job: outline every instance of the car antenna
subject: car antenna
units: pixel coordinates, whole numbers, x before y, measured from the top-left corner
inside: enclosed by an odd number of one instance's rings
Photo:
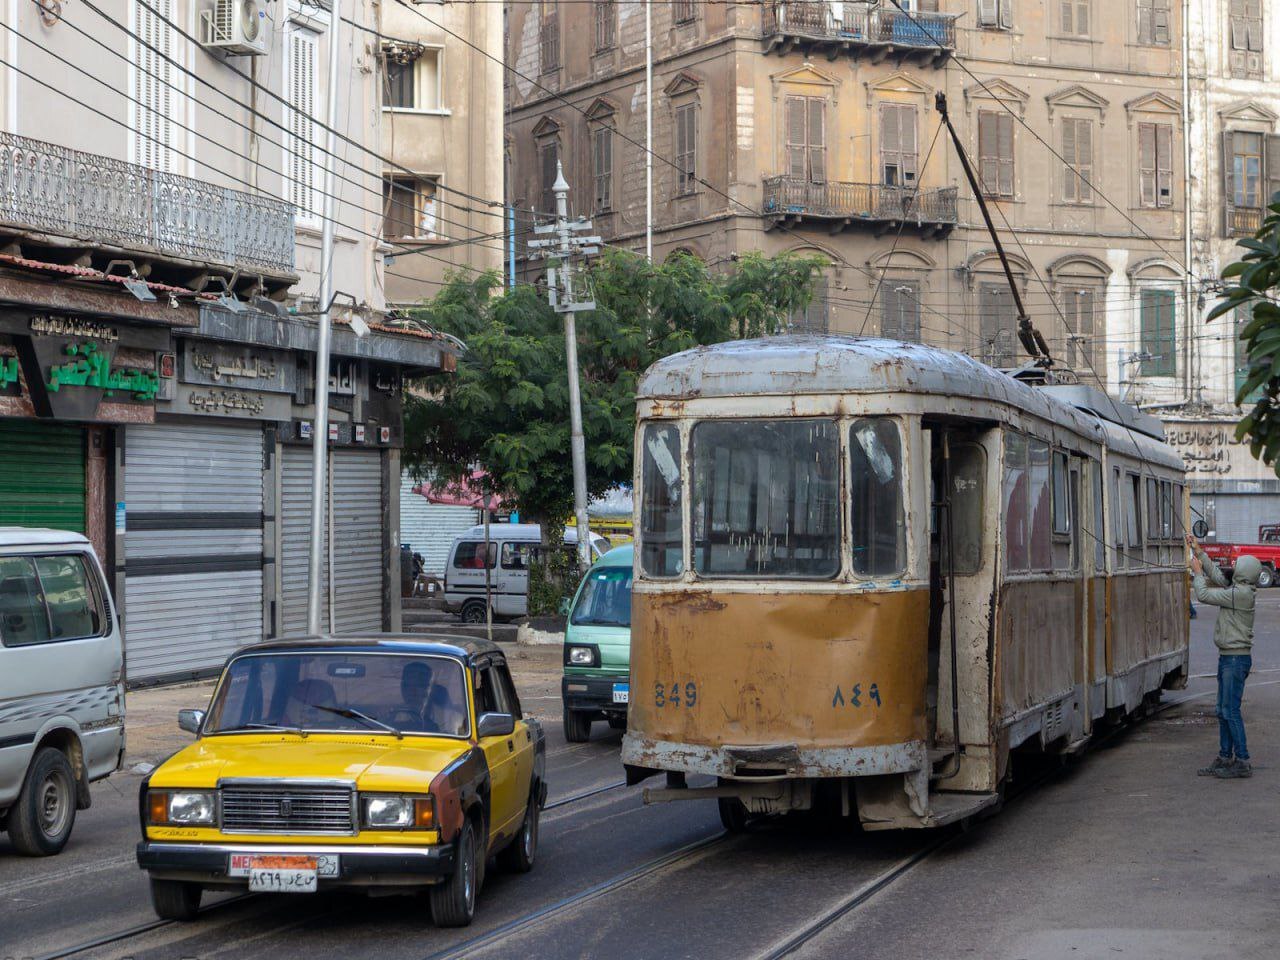
[[[945,93],[937,93],[935,97],[935,107],[947,129],[957,152],[964,172],[975,197],[1005,274],[1018,315],[1018,337],[1024,349],[1031,357],[1035,365],[1047,370],[1053,366],[1054,362],[1044,338],[1029,318],[1003,246],[993,224],[983,192],[980,188],[963,144],[950,120]]]

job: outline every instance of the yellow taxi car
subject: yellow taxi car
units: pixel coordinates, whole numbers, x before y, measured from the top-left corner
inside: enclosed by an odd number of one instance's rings
[[[178,721],[198,739],[157,767],[140,787],[141,840],[136,860],[149,873],[154,911],[164,919],[194,918],[206,887],[295,894],[340,887],[397,892],[426,889],[436,924],[457,927],[471,922],[488,857],[519,873],[531,869],[536,853],[540,810],[545,801],[545,737],[538,721],[523,717],[503,652],[491,642],[453,637],[429,640],[419,637],[325,638],[269,642],[247,647],[227,660],[207,712],[184,709]]]

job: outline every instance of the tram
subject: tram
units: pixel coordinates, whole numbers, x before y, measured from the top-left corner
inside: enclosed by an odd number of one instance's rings
[[[999,804],[1014,751],[1077,752],[1100,726],[1147,709],[1165,689],[1185,686],[1188,667],[1188,584],[1185,568],[1186,481],[1183,461],[1165,442],[1159,421],[1084,385],[1035,385],[954,352],[888,340],[834,336],[787,336],[704,347],[671,356],[648,368],[638,387],[635,533],[630,704],[622,755],[631,783],[665,772],[666,785],[645,790],[646,802],[714,797],[727,828],[742,829],[749,817],[834,804],[869,830],[938,827]]]

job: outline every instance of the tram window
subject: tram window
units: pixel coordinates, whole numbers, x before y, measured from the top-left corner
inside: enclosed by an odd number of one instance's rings
[[[1090,537],[1094,546],[1094,555],[1095,575],[1099,575],[1104,572],[1106,560],[1105,553],[1105,531],[1103,489],[1103,475],[1100,465],[1095,462],[1089,462],[1089,469],[1092,476],[1093,504],[1093,522]]]
[[[640,535],[642,571],[649,576],[662,578],[678,576],[683,571],[682,552],[682,523],[681,502],[682,490],[680,436],[678,428],[672,424],[649,423],[645,426],[642,436]]]
[[[705,421],[694,426],[691,437],[693,469],[693,567],[702,576],[798,577],[830,579],[840,570],[839,471],[838,429],[834,421],[789,419],[756,421]]]
[[[1052,451],[1052,528],[1055,535],[1065,536],[1071,532],[1067,473],[1068,458],[1066,452]]]
[[[852,428],[850,442],[850,491],[851,513],[850,534],[853,570],[859,576],[888,576],[901,573],[905,566],[905,525],[903,521],[901,445],[896,424],[887,418],[856,421]]]
[[[1142,548],[1140,507],[1141,503],[1141,481],[1138,475],[1129,473],[1125,491],[1126,502],[1125,507],[1127,526],[1127,545],[1132,548]]]
[[[1161,524],[1162,536],[1167,541],[1174,540],[1173,500],[1172,485],[1170,481],[1161,481]]]
[[[1028,500],[1029,479],[1028,472],[1028,444],[1026,436],[1009,431],[1005,436],[1004,464],[1002,490],[1004,518],[1006,570],[1011,573],[1026,572],[1029,568],[1029,544],[1030,538]]]
[[[985,455],[981,446],[971,443],[953,445],[951,452],[951,488],[950,499],[954,540],[954,572],[960,575],[972,575],[981,568],[984,518]]]
[[[1047,442],[1031,438],[1028,445],[1029,456],[1030,558],[1032,571],[1047,571],[1053,568],[1051,521],[1052,504],[1050,486],[1050,451]]]
[[[1163,538],[1162,530],[1160,496],[1160,486],[1158,481],[1153,478],[1148,478],[1146,482],[1146,492],[1147,496],[1146,509],[1146,527],[1149,541],[1154,542]]]
[[[1117,569],[1124,567],[1128,561],[1124,550],[1126,522],[1124,518],[1125,514],[1124,501],[1121,496],[1122,483],[1120,468],[1114,468],[1112,478],[1111,503],[1114,564]]]

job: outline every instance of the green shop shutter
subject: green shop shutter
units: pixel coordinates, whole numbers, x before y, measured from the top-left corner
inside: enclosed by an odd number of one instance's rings
[[[0,422],[0,526],[46,527],[85,533],[85,442],[82,428],[39,422],[14,420]]]

